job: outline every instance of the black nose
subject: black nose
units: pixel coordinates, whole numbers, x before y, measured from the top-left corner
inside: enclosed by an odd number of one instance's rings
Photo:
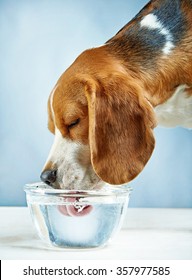
[[[56,181],[56,170],[46,170],[42,172],[40,176],[41,180],[45,183],[49,185],[50,185]]]

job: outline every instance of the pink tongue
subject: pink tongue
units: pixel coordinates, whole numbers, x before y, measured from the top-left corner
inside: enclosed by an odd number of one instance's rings
[[[76,206],[72,204],[73,205],[60,205],[59,204],[58,209],[63,215],[70,216],[84,216],[88,214],[92,211],[93,207],[90,205],[80,206]],[[67,202],[71,202],[74,203],[75,201],[79,201],[75,198],[67,198],[66,200]]]

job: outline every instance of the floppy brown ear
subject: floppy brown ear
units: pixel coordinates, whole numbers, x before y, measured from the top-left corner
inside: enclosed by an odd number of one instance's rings
[[[86,95],[88,100],[89,114],[89,138],[91,154],[91,159],[93,167],[97,175],[104,181],[111,184],[123,184],[128,182],[137,176],[143,169],[150,157],[154,148],[155,142],[152,129],[155,125],[155,119],[153,110],[136,85],[131,85],[126,79],[119,76],[112,76],[110,79],[106,80],[106,84],[92,80],[88,80],[86,84]]]

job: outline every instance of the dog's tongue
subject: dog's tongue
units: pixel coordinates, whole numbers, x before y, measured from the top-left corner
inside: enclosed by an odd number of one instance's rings
[[[58,209],[63,215],[70,216],[84,216],[88,214],[92,211],[93,207],[90,205],[86,205],[80,206],[75,204],[76,200],[78,203],[78,199],[76,198],[66,198],[67,203],[68,202],[70,202],[73,204],[67,205],[60,205],[59,204]]]

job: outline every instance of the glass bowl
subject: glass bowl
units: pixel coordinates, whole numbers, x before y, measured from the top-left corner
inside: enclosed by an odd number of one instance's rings
[[[27,203],[30,210],[33,222],[40,238],[48,245],[52,245],[63,248],[91,248],[103,246],[117,234],[121,226],[127,210],[131,188],[127,186],[120,186],[116,187],[107,185],[103,188],[99,190],[74,190],[54,189],[43,183],[37,183],[33,184],[27,184],[24,188],[26,195]]]

